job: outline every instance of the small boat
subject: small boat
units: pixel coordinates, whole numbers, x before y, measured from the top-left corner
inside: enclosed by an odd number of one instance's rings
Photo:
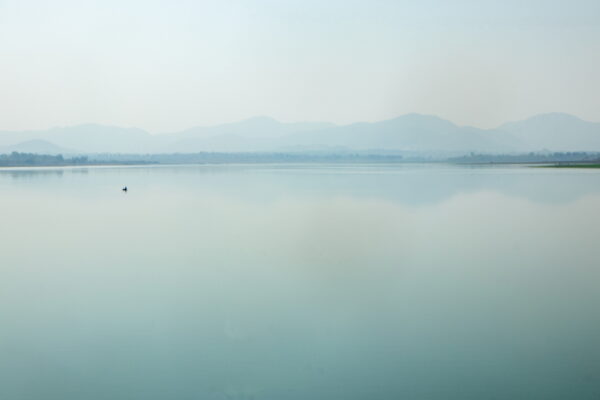
[[[128,189],[126,185],[125,187],[122,188],[122,191],[127,192]]]

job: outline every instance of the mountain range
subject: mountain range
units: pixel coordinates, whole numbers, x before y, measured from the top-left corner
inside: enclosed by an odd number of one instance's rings
[[[90,124],[31,131],[0,131],[0,153],[8,153],[13,151],[52,154],[124,153],[136,154],[157,153],[235,152],[288,152],[325,151],[329,152],[366,151],[375,153],[396,152],[427,153],[463,153],[474,152],[495,154],[540,151],[564,152],[569,151],[600,151],[600,123],[588,122],[571,115],[562,113],[550,113],[535,116],[525,120],[507,123],[493,129],[483,129],[458,125],[435,116],[418,114],[407,114],[393,119],[377,122],[364,122],[347,125],[336,125],[324,122],[292,123],[283,123],[268,117],[256,117],[238,122],[208,127],[197,127],[178,132],[153,135],[141,129]]]

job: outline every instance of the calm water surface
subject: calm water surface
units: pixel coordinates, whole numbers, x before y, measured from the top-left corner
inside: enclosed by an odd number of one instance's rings
[[[126,167],[0,170],[0,400],[300,399],[600,399],[600,171],[539,169],[522,167],[472,168],[444,166],[285,166],[251,166]]]

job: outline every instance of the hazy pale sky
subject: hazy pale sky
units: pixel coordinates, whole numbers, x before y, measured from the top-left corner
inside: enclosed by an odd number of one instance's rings
[[[268,115],[283,121],[329,121],[339,123],[382,120],[411,112],[435,114],[459,124],[487,127],[545,112],[564,111],[592,121],[600,121],[600,0],[411,1],[295,0],[284,1],[116,0],[91,1],[81,0],[0,0],[0,130],[44,128],[90,122],[143,128],[153,132],[167,132],[195,126],[234,121],[257,115]]]

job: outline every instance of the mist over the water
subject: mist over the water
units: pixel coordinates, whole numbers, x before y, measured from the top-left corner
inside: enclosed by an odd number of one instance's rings
[[[600,232],[600,174],[586,171],[521,168],[469,168],[434,166],[268,166],[117,167],[60,169],[5,169],[0,171],[0,260],[0,397],[8,399],[307,399],[417,398],[422,399],[596,399],[600,393],[600,319],[597,312],[600,251],[595,240]]]

